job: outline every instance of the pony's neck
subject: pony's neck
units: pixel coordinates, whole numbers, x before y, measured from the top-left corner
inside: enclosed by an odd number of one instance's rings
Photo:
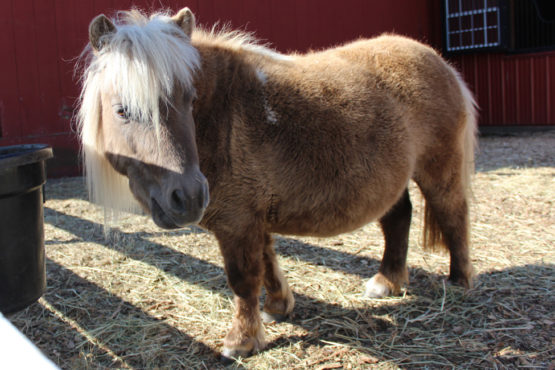
[[[223,46],[208,44],[195,45],[201,57],[201,68],[197,71],[194,81],[197,97],[193,107],[193,111],[196,127],[197,145],[203,171],[215,164],[210,161],[229,161],[225,154],[230,152],[228,147],[232,133],[232,126],[236,123],[238,115],[246,113],[244,119],[248,119],[248,113],[239,111],[256,105],[256,99],[261,99],[261,90],[262,86],[256,74],[255,62],[240,51]],[[245,104],[245,99],[251,99],[251,104]],[[222,164],[218,163],[218,168],[225,168]]]
[[[242,96],[246,89],[258,89],[260,84],[256,77],[255,56],[248,52],[243,52],[222,46],[201,44],[202,45],[195,45],[201,57],[201,67],[196,76],[194,84],[197,95],[197,112],[202,116],[209,114],[217,114],[221,110],[230,111],[226,107],[238,96]]]

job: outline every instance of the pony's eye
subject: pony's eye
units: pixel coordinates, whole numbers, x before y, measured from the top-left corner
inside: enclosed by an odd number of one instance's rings
[[[116,114],[120,119],[125,120],[129,120],[129,115],[128,111],[125,107],[121,106],[117,106],[116,109]]]

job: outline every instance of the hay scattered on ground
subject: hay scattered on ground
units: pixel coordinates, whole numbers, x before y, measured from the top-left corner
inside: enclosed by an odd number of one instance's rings
[[[293,315],[288,322],[266,325],[268,349],[233,366],[249,368],[310,368],[314,369],[424,367],[555,368],[554,334],[555,232],[555,133],[548,132],[510,137],[487,137],[481,139],[474,186],[473,225],[473,260],[476,270],[476,288],[468,292],[446,284],[444,279],[448,271],[448,256],[423,252],[420,245],[421,203],[417,188],[410,188],[415,208],[409,253],[410,285],[401,296],[376,300],[362,299],[363,283],[377,271],[383,250],[381,233],[377,225],[369,225],[355,232],[328,239],[279,237],[276,246],[281,265],[286,272],[297,301]],[[216,242],[210,234],[196,228],[170,232],[161,230],[143,216],[127,215],[109,241],[105,241],[102,227],[103,213],[87,202],[82,178],[49,181],[46,190],[45,219],[48,289],[39,302],[8,318],[55,362],[63,368],[221,368],[217,355],[230,322],[232,304]]]

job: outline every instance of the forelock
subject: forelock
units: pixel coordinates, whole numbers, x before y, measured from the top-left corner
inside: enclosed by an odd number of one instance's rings
[[[110,36],[102,49],[93,60],[90,67],[97,73],[102,73],[103,88],[111,89],[117,94],[128,111],[136,120],[153,123],[157,127],[159,123],[159,103],[168,104],[175,84],[180,85],[187,90],[193,90],[193,77],[200,64],[200,60],[197,50],[192,46],[188,37],[180,28],[176,26],[168,15],[164,13],[158,13],[148,17],[138,11],[134,10],[127,12],[121,12],[113,22],[116,27],[116,32]]]

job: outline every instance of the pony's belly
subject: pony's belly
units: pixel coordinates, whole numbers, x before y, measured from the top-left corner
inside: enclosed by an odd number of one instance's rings
[[[361,227],[382,217],[392,205],[395,201],[381,202],[377,205],[376,202],[365,202],[360,200],[357,202],[349,202],[352,204],[345,204],[333,206],[327,205],[302,212],[283,211],[277,214],[279,218],[275,222],[271,224],[271,232],[294,235],[305,236],[327,237],[349,232],[353,231]]]
[[[270,231],[283,234],[325,237],[353,231],[367,224],[380,218],[393,207],[406,189],[410,176],[409,166],[398,164],[394,167],[399,171],[393,172],[381,171],[382,176],[358,176],[359,181],[353,181],[349,179],[342,179],[313,187],[321,191],[313,190],[295,193],[284,199],[274,199],[273,208],[268,211]]]

